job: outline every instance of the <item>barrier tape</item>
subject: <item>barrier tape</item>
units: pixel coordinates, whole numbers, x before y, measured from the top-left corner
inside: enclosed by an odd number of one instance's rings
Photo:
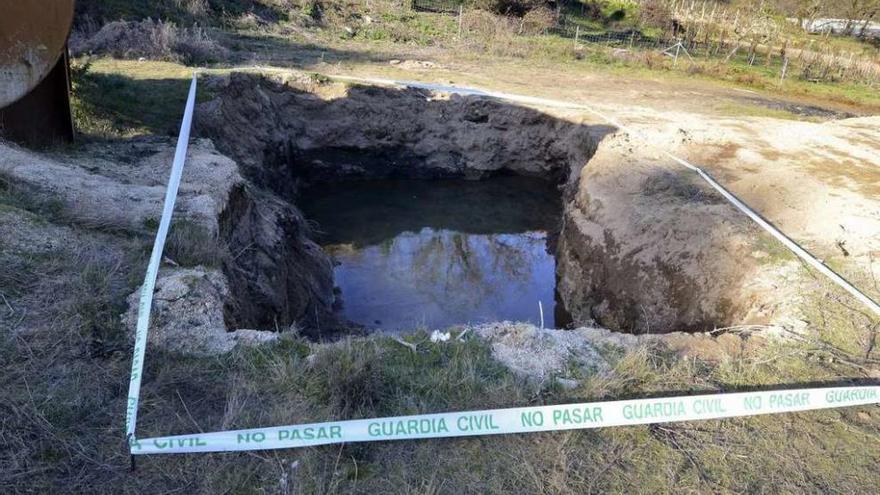
[[[126,436],[130,442],[134,442],[138,407],[148,329],[154,289],[158,271],[174,208],[188,146],[196,93],[197,79],[194,73],[189,90],[180,132],[176,146],[171,173],[165,196],[163,210],[140,295],[131,373],[126,412]]]
[[[152,438],[135,441],[131,446],[132,454],[164,454],[282,449],[344,443],[459,437],[582,429],[715,419],[823,409],[880,403],[880,386],[867,386],[784,390],[583,403],[403,416],[329,422]]]
[[[582,429],[728,418],[876,404],[880,404],[880,386],[819,388],[730,393],[526,407],[339,421],[139,439],[135,435],[140,390],[153,292],[173,212],[188,146],[196,93],[197,79],[194,73],[190,87],[164,202],[162,215],[141,291],[126,415],[126,438],[132,455],[262,450],[376,441],[459,437]],[[667,153],[673,159],[697,172],[739,208],[757,221],[761,218],[698,168]],[[763,227],[780,235],[779,239],[791,249],[790,243],[813,258],[765,221]],[[519,96],[517,101],[539,104],[553,101]],[[470,89],[470,94],[500,97],[504,94]],[[587,107],[578,105],[582,109],[591,111],[621,128],[625,127]],[[419,85],[425,89],[444,90],[438,85]],[[383,83],[400,84],[394,81],[379,80]]]

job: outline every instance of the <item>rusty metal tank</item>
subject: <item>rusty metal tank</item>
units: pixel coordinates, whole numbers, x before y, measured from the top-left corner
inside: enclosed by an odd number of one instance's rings
[[[0,137],[27,145],[48,146],[60,141],[73,141],[74,130],[70,104],[70,83],[66,44],[74,17],[74,0],[0,0]]]
[[[74,0],[0,0],[0,109],[20,99],[38,85],[51,71],[62,56],[73,19],[74,11]]]

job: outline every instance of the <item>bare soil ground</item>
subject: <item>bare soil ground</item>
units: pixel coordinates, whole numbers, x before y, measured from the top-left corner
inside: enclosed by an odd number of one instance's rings
[[[458,51],[447,48],[365,43],[350,40],[344,43],[317,41],[313,44],[292,41],[282,38],[258,38],[236,37],[238,49],[233,51],[231,59],[237,66],[266,65],[313,70],[326,74],[341,74],[418,80],[428,82],[478,86],[503,91],[621,107],[646,107],[662,111],[683,111],[708,115],[765,115],[785,118],[821,120],[880,113],[880,107],[854,104],[837,98],[791,94],[783,87],[771,92],[744,88],[735,84],[674,72],[652,72],[647,70],[605,68],[552,59],[497,57],[472,51]]]

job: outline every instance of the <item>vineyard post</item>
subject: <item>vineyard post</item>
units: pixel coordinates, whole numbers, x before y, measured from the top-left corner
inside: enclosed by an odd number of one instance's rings
[[[788,57],[784,57],[783,60],[783,65],[782,65],[780,81],[779,86],[782,87],[784,79],[785,78],[788,65],[789,61]]]

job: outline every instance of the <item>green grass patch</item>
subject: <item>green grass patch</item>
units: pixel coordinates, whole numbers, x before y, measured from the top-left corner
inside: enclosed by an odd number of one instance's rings
[[[183,65],[167,62],[99,59],[92,61],[74,61],[73,72],[73,95],[72,106],[77,130],[88,137],[111,138],[148,134],[177,135],[193,71]],[[199,92],[198,101],[204,101],[209,97],[204,90]]]
[[[204,227],[186,219],[175,221],[169,231],[164,252],[164,256],[181,266],[188,267],[198,266],[213,267],[219,267],[228,257],[228,251],[219,239]]]

